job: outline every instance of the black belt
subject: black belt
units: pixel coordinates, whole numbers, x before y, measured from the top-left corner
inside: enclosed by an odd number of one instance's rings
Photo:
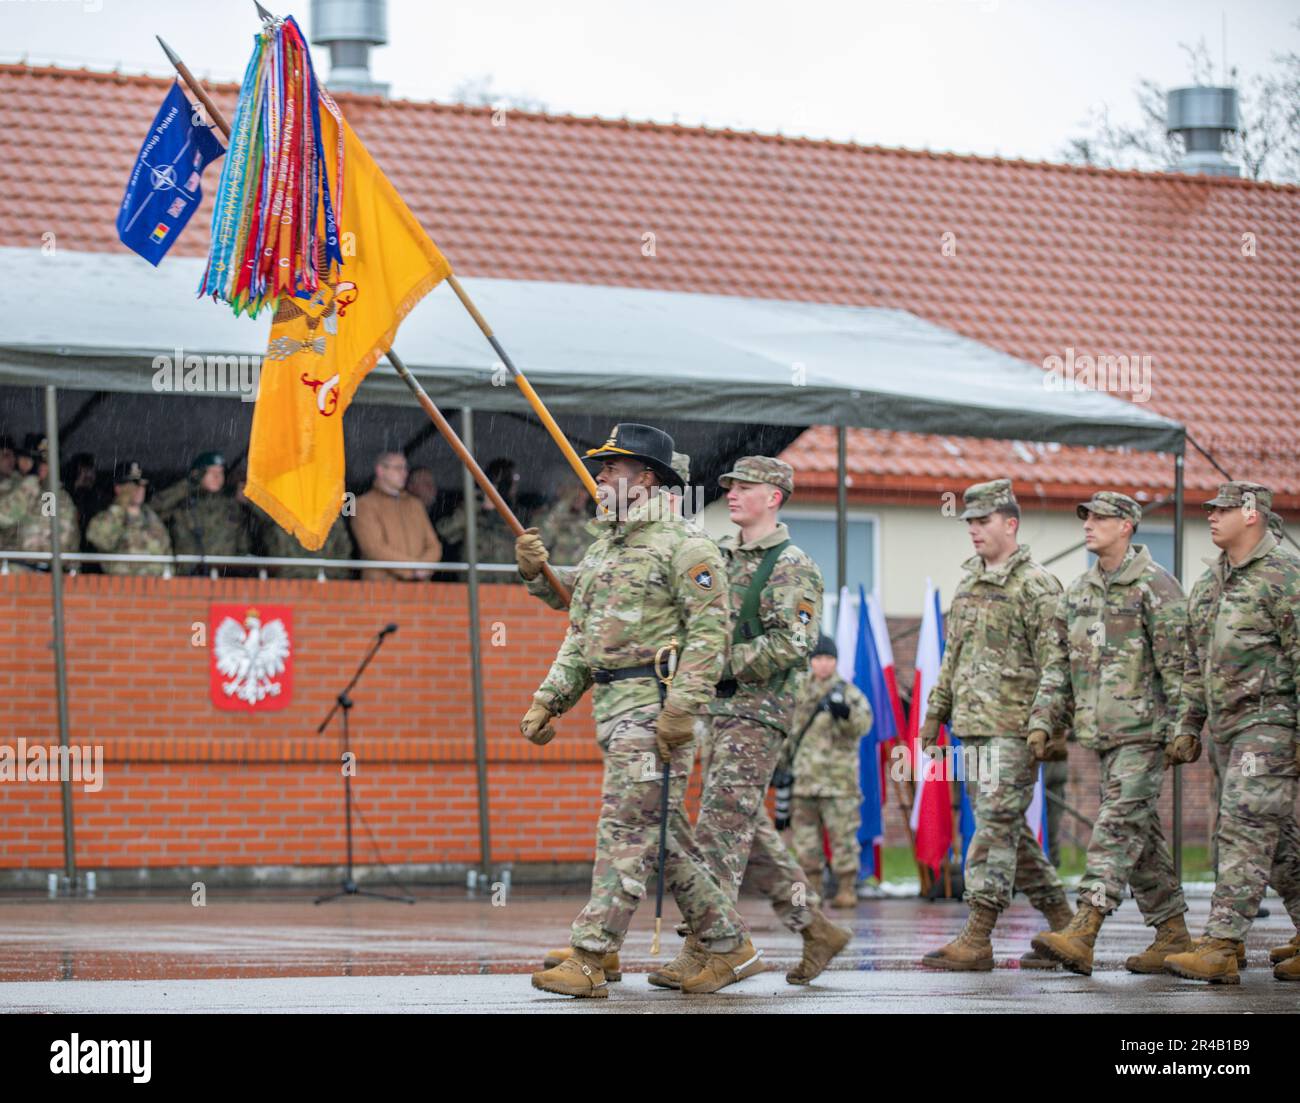
[[[593,681],[598,684],[605,684],[622,680],[640,678],[650,678],[659,679],[654,664],[649,663],[636,666],[611,670],[593,669],[592,673]]]
[[[715,687],[715,697],[723,699],[733,697],[736,693],[738,689],[738,682],[734,679],[727,679],[717,683]]]

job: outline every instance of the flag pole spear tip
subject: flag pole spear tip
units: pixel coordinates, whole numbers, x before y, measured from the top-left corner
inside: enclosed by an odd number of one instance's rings
[[[278,18],[271,13],[260,3],[254,0],[255,6],[259,16],[263,21],[270,22],[276,22]]]
[[[181,63],[179,58],[160,35],[155,35],[156,39],[171,63],[174,67],[178,67]]]

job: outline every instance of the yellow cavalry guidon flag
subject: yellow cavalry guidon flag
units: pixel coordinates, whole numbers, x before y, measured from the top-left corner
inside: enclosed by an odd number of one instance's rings
[[[327,276],[316,293],[283,294],[278,301],[260,379],[249,448],[246,496],[310,550],[319,550],[341,510],[346,483],[342,417],[363,378],[390,347],[399,324],[423,296],[451,273],[450,265],[344,120],[327,109],[319,113],[324,149],[341,149],[341,158],[327,162],[329,192],[338,195],[338,166],[343,170],[342,202],[337,222],[345,264],[329,263]]]

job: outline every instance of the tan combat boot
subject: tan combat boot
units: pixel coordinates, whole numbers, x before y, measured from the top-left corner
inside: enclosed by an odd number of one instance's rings
[[[707,957],[707,952],[695,935],[688,935],[680,951],[674,960],[650,973],[649,983],[662,988],[679,989],[683,980],[699,972]]]
[[[1276,964],[1273,974],[1275,979],[1286,981],[1300,981],[1300,953]]]
[[[803,952],[800,962],[785,975],[788,983],[801,985],[809,983],[825,969],[826,965],[848,945],[852,936],[850,931],[830,923],[820,911],[814,910],[811,924],[799,931],[803,942]]]
[[[766,966],[761,959],[761,951],[756,951],[750,939],[746,938],[739,947],[726,953],[714,953],[701,943],[701,948],[705,955],[699,970],[681,981],[680,989],[683,993],[692,994],[711,993],[751,976],[766,971]]]
[[[1244,941],[1237,943],[1236,954],[1237,965],[1239,971],[1247,967],[1247,959]],[[1189,946],[1194,950],[1207,940],[1203,937],[1192,938]]]
[[[1271,948],[1269,952],[1270,963],[1279,964],[1300,955],[1300,930],[1288,943]]]
[[[1073,920],[1074,915],[1066,901],[1062,900],[1042,908],[1042,913],[1048,921],[1051,932],[1060,932],[1065,930]],[[1021,968],[1046,969],[1055,969],[1058,965],[1057,959],[1038,952],[1036,947],[1021,955],[1019,962]]]
[[[1185,925],[1184,917],[1180,914],[1157,925],[1154,941],[1142,953],[1128,957],[1125,962],[1126,970],[1138,974],[1156,974],[1164,971],[1164,963],[1170,954],[1187,952],[1196,948]],[[1238,959],[1239,965],[1244,963],[1244,944],[1240,944]]]
[[[604,955],[579,948],[573,948],[571,955],[554,968],[532,974],[531,982],[534,987],[545,991],[582,998],[607,998],[609,989],[601,965]]]
[[[1032,945],[1039,954],[1064,966],[1068,971],[1087,976],[1092,974],[1093,954],[1096,938],[1105,917],[1104,912],[1089,903],[1083,902],[1066,927],[1059,931],[1043,932],[1033,938]]]
[[[621,966],[618,952],[603,955],[602,968],[606,980],[610,982],[619,982],[622,978]],[[544,969],[554,968],[572,956],[573,949],[570,945],[547,952],[544,961]]]
[[[991,971],[994,963],[991,943],[989,937],[999,915],[995,909],[976,904],[971,907],[965,926],[954,940],[938,950],[930,952],[923,957],[922,964],[929,967],[954,971]]]
[[[838,875],[838,887],[835,896],[828,901],[828,906],[837,909],[846,908],[850,909],[855,908],[858,902],[858,898],[856,888],[857,876],[856,872],[846,872]]]
[[[1227,939],[1205,938],[1191,951],[1169,955],[1165,962],[1165,971],[1185,978],[1221,984],[1240,984],[1240,977],[1237,966],[1237,949],[1240,943]]]

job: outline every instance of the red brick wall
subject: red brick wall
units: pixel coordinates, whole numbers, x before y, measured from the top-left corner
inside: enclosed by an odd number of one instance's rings
[[[389,863],[474,863],[479,846],[465,587],[455,584],[111,578],[86,574],[65,580],[71,742],[104,747],[105,782],[97,794],[73,787],[78,865],[88,868],[197,865],[334,865],[344,851],[338,729],[317,737],[313,731],[380,626],[400,623],[355,694],[353,748],[357,755],[355,801]],[[562,637],[565,619],[515,586],[485,585],[481,597],[493,862],[589,862],[599,799],[600,762],[587,701],[563,721],[551,745],[537,749],[518,736],[517,723]],[[209,701],[209,651],[191,643],[195,622],[206,624],[211,603],[287,604],[293,608],[295,670],[292,704],[282,711],[250,715],[217,710]],[[17,573],[0,578],[0,649],[8,658],[0,672],[0,741],[57,742],[49,576]],[[57,784],[0,782],[0,869],[62,867],[61,808]],[[1185,774],[1187,841],[1204,843],[1209,773],[1202,761]],[[1096,759],[1073,747],[1069,800],[1089,816],[1096,810]],[[900,815],[891,802],[886,842],[900,846],[905,838]],[[357,824],[357,862],[375,860],[368,833]],[[901,671],[911,670],[902,643],[897,656]],[[501,647],[492,643],[495,624],[505,628]]]
[[[313,732],[379,628],[391,620],[400,624],[356,690],[351,742],[356,754],[355,799],[388,862],[476,862],[479,849],[466,595],[464,585],[343,582],[117,578],[85,575],[66,579],[66,611],[71,743],[104,746],[105,783],[97,794],[74,787],[77,858],[82,867],[337,863],[343,855],[339,728],[319,737]],[[493,857],[497,862],[589,861],[599,798],[600,765],[587,703],[566,718],[550,746],[536,749],[518,734],[517,725],[563,634],[565,619],[515,586],[487,585],[480,588]],[[210,602],[290,604],[295,634],[293,702],[283,711],[251,715],[217,710],[209,700],[209,649],[191,645],[194,622],[207,623]],[[44,744],[58,741],[49,576],[15,573],[0,580],[0,647],[9,658],[0,674],[0,737]],[[62,828],[58,785],[0,783],[0,867],[55,867],[62,865]],[[367,834],[357,824],[357,861],[373,860]],[[505,628],[502,647],[491,642],[497,624]]]

